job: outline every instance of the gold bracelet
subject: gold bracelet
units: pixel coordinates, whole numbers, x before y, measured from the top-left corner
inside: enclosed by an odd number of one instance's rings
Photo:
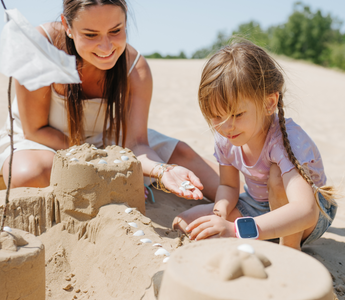
[[[163,177],[165,171],[168,171],[172,169],[178,165],[173,164],[175,165],[164,164],[160,164],[160,168],[162,168],[162,169],[157,178],[156,185],[151,181],[151,175],[150,178],[150,182],[152,186],[158,190],[161,190],[167,193],[171,193],[165,186],[162,181],[162,177]],[[151,170],[150,174],[152,174],[153,170],[156,168],[158,164]]]

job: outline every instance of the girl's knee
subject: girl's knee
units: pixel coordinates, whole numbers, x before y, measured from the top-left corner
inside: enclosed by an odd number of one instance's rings
[[[277,164],[272,164],[270,168],[269,176],[267,184],[268,188],[269,189],[273,189],[276,187],[283,187],[283,183],[281,175],[281,171]]]
[[[281,174],[281,170],[280,169],[276,164],[272,164],[270,168],[270,171],[268,180],[267,184],[268,194],[268,198],[270,206],[270,209],[273,210],[278,208],[288,203],[288,201],[285,190]]]

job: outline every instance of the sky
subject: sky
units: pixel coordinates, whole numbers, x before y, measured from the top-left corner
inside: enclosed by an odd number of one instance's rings
[[[297,0],[164,0],[127,0],[129,7],[128,30],[128,42],[143,54],[151,54],[157,51],[163,55],[178,55],[182,50],[189,57],[197,50],[211,45],[215,40],[218,32],[222,31],[230,35],[239,25],[253,20],[258,22],[264,30],[271,26],[285,23],[293,10],[293,5]],[[59,20],[62,9],[62,0],[3,0],[8,9],[16,8],[35,26],[47,22]],[[304,4],[309,6],[314,13],[319,8],[324,15],[329,14],[345,23],[345,0],[304,0]],[[4,17],[0,22],[0,32],[4,25]],[[342,32],[345,32],[345,24],[342,24]]]

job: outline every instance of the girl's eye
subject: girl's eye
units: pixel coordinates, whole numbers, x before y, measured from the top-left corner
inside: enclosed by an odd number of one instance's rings
[[[111,31],[111,34],[116,34],[120,32],[120,29],[116,29],[118,30]]]
[[[244,113],[245,112],[241,112],[241,113],[235,115],[236,119],[237,118],[241,117]]]

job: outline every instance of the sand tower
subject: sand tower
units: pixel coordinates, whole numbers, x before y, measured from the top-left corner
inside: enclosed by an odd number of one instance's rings
[[[158,299],[163,300],[177,299],[184,300],[230,300],[234,299],[239,300],[251,299],[262,300],[273,299],[306,300],[333,300],[333,288],[331,276],[326,268],[318,261],[304,253],[287,247],[268,242],[253,240],[247,240],[232,238],[207,240],[190,244],[178,249],[172,255],[163,276]]]

